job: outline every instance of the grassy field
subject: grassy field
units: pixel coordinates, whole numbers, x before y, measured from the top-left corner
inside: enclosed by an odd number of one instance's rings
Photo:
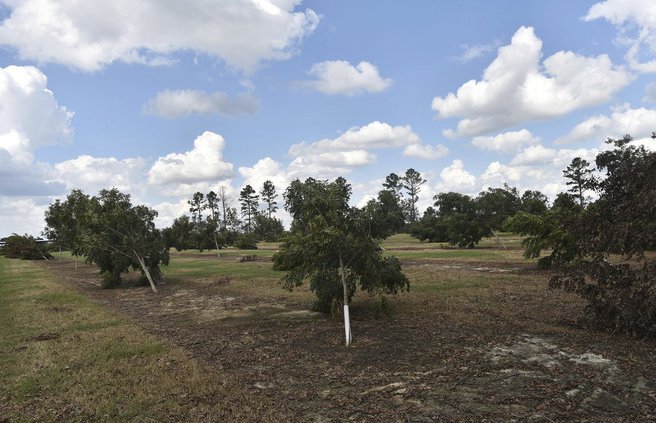
[[[467,250],[420,242],[402,233],[383,242],[384,253],[400,257],[412,290],[388,298],[394,312],[390,318],[375,312],[380,297],[357,292],[351,307],[355,344],[345,349],[341,316],[323,316],[307,311],[315,296],[306,285],[291,292],[281,289],[282,272],[274,272],[271,261],[278,244],[261,244],[258,250],[199,251],[172,252],[158,295],[131,283],[135,275],[128,275],[122,288],[100,290],[97,268],[74,261],[67,252],[50,262],[36,263],[0,259],[0,321],[8,323],[0,326],[0,420],[23,421],[441,421],[467,420],[566,421],[574,420],[649,421],[656,417],[656,383],[642,376],[656,373],[656,355],[652,343],[590,329],[581,318],[584,304],[579,298],[546,288],[551,272],[536,269],[533,262],[521,259],[520,238],[507,234],[484,240],[478,248]],[[255,261],[239,262],[240,257],[254,255]]]
[[[105,309],[55,279],[35,263],[0,258],[0,380],[0,420],[8,419],[12,422],[51,421],[182,421],[215,420],[223,417],[248,417],[229,403],[239,404],[240,392],[238,387],[222,385],[184,351],[148,334],[129,320]],[[214,398],[216,402],[206,401],[198,406],[196,398]]]

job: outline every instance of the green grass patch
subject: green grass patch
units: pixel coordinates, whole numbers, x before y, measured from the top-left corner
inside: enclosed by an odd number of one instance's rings
[[[120,320],[106,320],[108,321],[94,322],[82,322],[73,324],[62,328],[62,333],[70,333],[90,331],[96,331],[116,326],[123,324]]]
[[[39,264],[0,257],[0,399],[3,403],[1,419],[12,421],[152,421],[143,416],[178,416],[181,421],[192,421],[199,415],[218,415],[225,406],[222,402],[234,402],[246,395],[236,386],[224,387],[216,383],[217,374],[210,375],[181,350],[163,343],[128,321],[117,317],[51,277]],[[191,404],[183,399],[193,395],[212,399],[203,404]],[[29,296],[25,297],[21,284],[30,284]]]
[[[386,250],[384,255],[391,255],[399,258],[412,259],[492,259],[497,259],[504,255],[500,252],[493,250],[461,249],[436,249],[432,250],[411,251],[403,250]]]
[[[443,278],[439,278],[434,275],[434,279],[430,280],[411,280],[411,292],[420,293],[437,293],[459,289],[465,289],[486,287],[489,286],[489,281],[486,277],[478,276],[456,277],[450,276]]]
[[[170,253],[171,257],[181,257],[198,256],[198,255],[210,257],[217,257],[217,252],[222,258],[227,257],[232,257],[236,258],[241,256],[252,255],[260,257],[272,257],[278,248],[260,248],[253,250],[243,250],[230,247],[225,249],[215,250],[206,250],[202,251],[194,250],[185,250],[178,253],[176,250],[172,249]]]
[[[180,257],[172,257],[169,266],[163,268],[163,273],[166,278],[180,279],[197,278],[216,278],[227,277],[239,280],[265,278],[281,278],[283,273],[274,271],[272,262],[266,258],[261,261],[238,263],[235,261],[205,258],[199,259]]]

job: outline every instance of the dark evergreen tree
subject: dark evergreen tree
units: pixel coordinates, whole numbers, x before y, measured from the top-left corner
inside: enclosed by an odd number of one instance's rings
[[[267,217],[270,219],[272,218],[272,214],[275,213],[278,208],[276,200],[278,196],[276,189],[272,182],[268,180],[263,183],[262,189],[260,192],[262,201],[265,203],[267,213]]]
[[[416,205],[421,187],[426,181],[422,177],[420,173],[412,168],[411,168],[406,171],[405,175],[401,178],[402,187],[407,191],[406,206],[408,222],[413,224],[417,219],[418,211]]]
[[[245,224],[245,228],[247,232],[252,232],[252,222],[257,213],[258,208],[259,204],[259,197],[254,190],[251,185],[247,185],[240,191],[240,202],[242,215],[246,220]]]
[[[575,157],[568,167],[563,171],[563,175],[569,180],[565,184],[572,187],[567,191],[573,194],[578,200],[580,206],[584,207],[586,202],[585,191],[592,187],[594,184],[594,180],[592,176],[592,170],[589,162],[579,157]]]

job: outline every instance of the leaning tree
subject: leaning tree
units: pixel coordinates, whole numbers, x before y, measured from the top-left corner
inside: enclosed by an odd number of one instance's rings
[[[63,209],[68,211],[65,217],[48,223],[51,230],[58,229],[58,233],[63,233],[70,228],[74,227],[76,247],[73,253],[83,255],[88,262],[98,265],[101,271],[104,287],[110,287],[120,282],[120,275],[130,269],[140,269],[143,275],[148,281],[153,291],[157,293],[156,282],[161,278],[160,265],[168,265],[169,257],[168,249],[160,231],[155,228],[154,220],[158,212],[142,205],[133,206],[130,200],[130,195],[124,194],[115,188],[109,190],[103,190],[96,196],[90,198],[78,190],[72,192],[64,203]],[[49,209],[48,217],[55,217],[54,211],[59,210],[63,204],[57,203]]]

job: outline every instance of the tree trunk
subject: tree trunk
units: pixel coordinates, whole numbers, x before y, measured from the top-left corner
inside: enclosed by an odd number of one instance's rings
[[[488,227],[491,231],[492,233],[495,237],[498,243],[500,243],[507,251],[507,246],[503,242],[495,231],[488,225]]]
[[[352,336],[350,322],[349,308],[348,301],[349,299],[348,294],[348,290],[345,271],[346,272],[342,256],[343,255],[339,254],[340,269],[339,270],[341,280],[343,287],[344,318],[345,336],[345,340],[346,346],[350,345],[352,341]]]
[[[221,256],[219,251],[219,247],[218,242],[216,231],[215,231],[213,235],[214,235],[214,241],[217,252],[217,258],[220,258]]]
[[[135,252],[135,254],[140,265],[150,284],[151,288],[155,294],[156,293],[159,292],[158,291],[150,273],[149,270],[146,265],[144,259]]]

